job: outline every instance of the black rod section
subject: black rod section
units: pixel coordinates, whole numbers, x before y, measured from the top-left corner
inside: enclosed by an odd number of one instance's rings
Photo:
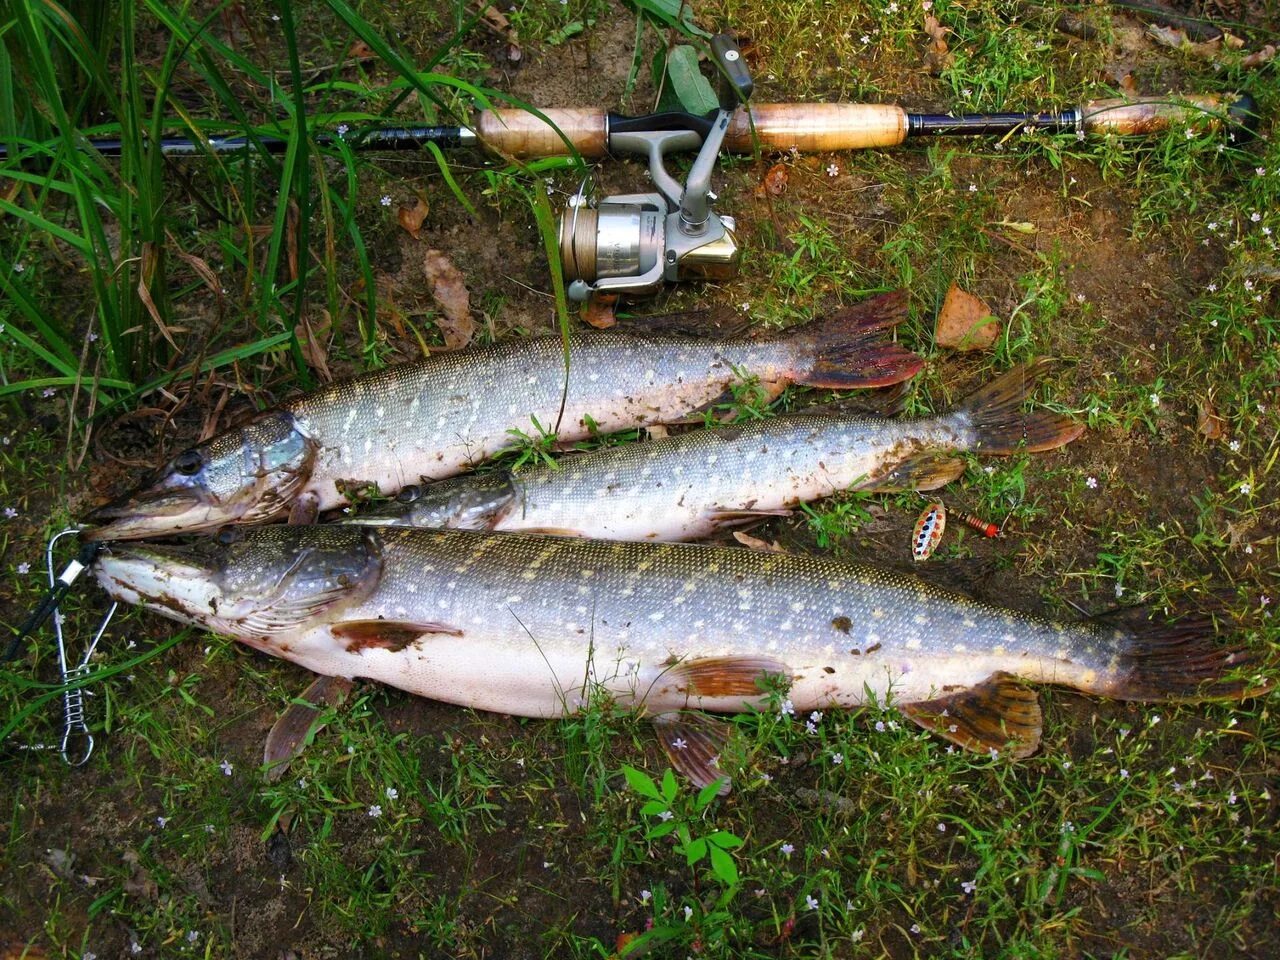
[[[343,140],[356,150],[404,150],[419,149],[428,143],[434,143],[444,149],[461,147],[468,138],[463,128],[454,126],[414,126],[378,128],[344,134],[322,133],[315,136],[315,142],[322,146],[330,146]],[[166,156],[196,156],[208,152],[221,154],[251,151],[282,155],[288,148],[288,139],[269,135],[250,136],[212,136],[204,143],[189,138],[167,137],[160,140],[160,152]],[[123,148],[121,140],[116,138],[86,138],[86,145],[107,157],[120,157]],[[7,146],[0,142],[0,161],[7,160],[10,154]]]
[[[1059,132],[1076,131],[1082,119],[1078,109],[1069,109],[1061,112],[1041,113],[1007,113],[960,115],[908,114],[908,136],[959,136],[1004,134],[1022,129],[1035,129]]]

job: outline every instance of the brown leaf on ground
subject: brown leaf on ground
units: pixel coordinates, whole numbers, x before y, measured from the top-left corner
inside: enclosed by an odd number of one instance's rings
[[[989,348],[995,341],[1000,331],[1000,324],[992,315],[991,309],[982,299],[962,290],[953,282],[947,293],[935,325],[935,341],[938,346],[959,350],[979,350]]]
[[[930,13],[925,15],[924,30],[929,39],[924,58],[924,64],[927,71],[932,74],[937,74],[947,67],[952,59],[946,39],[950,29],[941,25],[937,18]]]
[[[399,225],[416,240],[420,239],[419,234],[423,223],[429,212],[430,208],[428,203],[423,195],[419,194],[417,200],[412,208],[400,206],[397,214]]]
[[[371,47],[362,40],[356,40],[349,49],[348,56],[350,60],[367,60],[376,58],[376,54]]]
[[[327,363],[329,341],[332,328],[332,318],[327,310],[321,309],[322,320],[314,325],[305,315],[296,326],[295,332],[303,358],[311,369],[317,373],[322,382],[327,383],[333,379]]]
[[[597,329],[607,329],[617,324],[615,309],[619,297],[613,295],[593,293],[583,306],[581,312],[582,319],[591,326]]]
[[[643,428],[644,432],[649,440],[660,440],[665,439],[670,436],[670,432],[667,426],[662,424],[656,424]]]
[[[423,267],[432,295],[443,313],[436,321],[448,350],[464,349],[473,337],[476,325],[470,315],[469,294],[462,275],[443,252],[430,248],[424,255]]]
[[[785,163],[776,163],[766,173],[760,186],[757,190],[757,195],[781,196],[788,189],[789,173]]]
[[[1241,61],[1240,65],[1244,68],[1255,68],[1269,62],[1275,58],[1277,54],[1277,47],[1273,44],[1268,44],[1259,50],[1244,57]]]
[[[49,954],[42,948],[34,945],[30,946],[20,942],[8,941],[1,941],[0,946],[0,960],[47,960]]]
[[[1224,421],[1219,415],[1211,398],[1205,396],[1198,405],[1198,419],[1197,426],[1198,432],[1208,440],[1218,440],[1224,435]]]
[[[776,541],[767,541],[750,535],[741,531],[734,531],[733,536],[738,543],[754,551],[770,553],[785,553],[784,548]]]

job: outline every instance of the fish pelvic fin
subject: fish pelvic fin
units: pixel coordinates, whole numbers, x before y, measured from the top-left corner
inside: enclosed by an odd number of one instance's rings
[[[1151,619],[1142,611],[1122,611],[1092,618],[1101,629],[1128,632],[1129,638],[1121,641],[1115,680],[1098,691],[1114,699],[1157,702],[1227,700],[1240,700],[1264,694],[1275,686],[1274,680],[1262,675],[1257,659],[1242,647],[1217,642],[1214,618],[1206,614],[1187,617],[1169,623]]]
[[[449,624],[429,622],[411,622],[380,619],[344,621],[333,625],[330,629],[332,635],[345,643],[347,652],[360,653],[369,649],[381,649],[393,652],[401,651],[422,638],[433,635],[460,637],[464,635],[462,630]]]
[[[665,670],[659,684],[663,687],[670,687],[690,698],[725,698],[742,697],[744,702],[761,702],[766,695],[761,683],[769,675],[790,676],[786,665],[770,657],[725,656],[696,658],[677,662]]]
[[[1044,376],[1053,363],[1047,357],[1015,366],[965,398],[955,411],[977,435],[973,449],[977,453],[1008,455],[1021,451],[1043,452],[1063,446],[1078,438],[1086,428],[1063,415],[1045,411],[1023,412],[1022,407],[1030,392]]]
[[[324,727],[324,708],[341,706],[354,686],[354,681],[341,677],[320,676],[316,678],[300,696],[290,703],[269,731],[264,746],[265,779],[269,783],[277,782],[284,774],[293,760],[300,756],[316,733]]]
[[[1039,748],[1042,730],[1042,716],[1038,695],[1010,674],[996,673],[980,684],[926,701],[897,705],[903,714],[923,728],[971,751],[981,753],[997,752],[1018,759],[1030,756]]]
[[[935,490],[959,478],[965,472],[966,464],[963,459],[938,451],[925,451],[911,456],[891,465],[887,471],[871,477],[857,488],[868,492],[891,493],[916,490],[921,491]]]
[[[657,714],[651,718],[661,745],[673,769],[684,776],[699,789],[720,781],[719,796],[726,796],[731,791],[731,777],[719,768],[721,754],[728,742],[731,728],[727,722],[692,711],[680,710]]]
[[[796,363],[795,382],[808,386],[836,389],[888,386],[910,379],[924,366],[924,360],[892,340],[888,333],[906,318],[907,294],[901,290],[878,296],[843,310],[829,318],[814,321],[793,334],[801,351]]]

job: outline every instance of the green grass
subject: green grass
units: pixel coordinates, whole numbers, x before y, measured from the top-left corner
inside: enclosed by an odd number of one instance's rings
[[[1136,957],[1262,955],[1277,936],[1276,722],[1268,699],[1237,705],[1135,706],[1046,691],[1044,748],[1020,763],[952,751],[887,708],[800,718],[782,713],[782,690],[759,712],[733,718],[736,791],[705,803],[684,782],[663,793],[666,767],[647,723],[600,698],[558,723],[479,714],[361,685],[279,782],[266,786],[259,771],[265,730],[309,680],[293,667],[126,610],[95,657],[88,712],[99,747],[85,768],[65,769],[54,752],[15,749],[61,737],[60,684],[47,632],[26,660],[0,674],[7,822],[0,848],[0,936],[55,956],[142,956],[612,957],[628,934],[662,957]],[[41,595],[39,544],[169,445],[194,439],[219,396],[228,396],[220,426],[316,381],[295,335],[299,319],[331,321],[330,366],[341,375],[416,356],[436,340],[431,307],[397,306],[387,284],[415,254],[396,222],[396,206],[423,195],[431,208],[425,234],[464,269],[485,340],[563,330],[563,294],[545,271],[555,209],[582,176],[572,161],[509,167],[476,154],[374,155],[314,142],[316,129],[466,116],[475,101],[648,110],[658,47],[688,41],[661,0],[624,7],[596,0],[514,4],[521,60],[463,4],[337,0],[219,6],[158,0],[56,6],[29,0],[0,18],[0,142],[49,145],[42,164],[0,164],[0,493],[4,620],[16,624]],[[1130,601],[1184,609],[1217,603],[1240,641],[1275,656],[1280,595],[1276,268],[1280,179],[1275,65],[1252,71],[1146,47],[1135,58],[1141,88],[1252,92],[1267,119],[1254,143],[1182,132],[1132,142],[1043,136],[909,145],[898,150],[786,159],[788,192],[768,199],[756,189],[775,158],[737,158],[715,175],[720,209],[739,217],[745,269],[737,280],[677,290],[635,312],[721,307],[777,329],[900,284],[910,291],[911,317],[899,336],[931,362],[905,401],[909,415],[938,413],[1008,364],[1047,353],[1062,359],[1037,401],[1086,421],[1089,434],[1063,453],[975,459],[943,500],[1006,526],[996,541],[955,524],[922,576],[1037,612],[1069,617]],[[845,99],[976,110],[1056,107],[1104,95],[1113,23],[1102,7],[1084,10],[1102,39],[1071,40],[1051,30],[1062,3],[1015,24],[997,2],[933,4],[955,56],[936,77],[922,71],[919,4],[722,1],[694,6],[698,25],[748,24],[758,100]],[[904,567],[921,496],[840,494],[754,532],[789,547]],[[1005,326],[993,350],[960,356],[933,347],[932,321],[951,281],[984,296]],[[150,145],[160,132],[204,136],[229,131],[286,138],[284,156],[162,161]],[[65,604],[73,656],[102,612],[101,593],[86,585]],[[748,383],[717,412],[744,419],[809,403],[801,390],[766,405]],[[75,127],[128,140],[130,157],[114,162],[75,149]],[[545,462],[552,443],[533,429],[508,466]],[[610,191],[644,189],[636,164],[603,166]],[[1223,423],[1216,440],[1197,429],[1207,405]],[[143,428],[120,416],[138,407],[159,411]],[[136,292],[145,281],[160,324]],[[352,57],[358,39],[377,57]]]

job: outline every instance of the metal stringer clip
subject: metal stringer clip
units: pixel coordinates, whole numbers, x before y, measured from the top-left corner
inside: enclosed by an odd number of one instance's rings
[[[74,559],[59,573],[55,572],[54,550],[57,544],[64,537],[78,533],[80,528],[71,527],[54,534],[46,548],[46,566],[50,589],[11,642],[4,659],[11,660],[16,657],[24,640],[38,629],[45,620],[52,617],[57,645],[62,684],[67,687],[63,692],[64,714],[64,731],[58,749],[65,763],[71,766],[80,766],[88,761],[94,751],[94,739],[86,723],[85,690],[81,681],[91,673],[89,664],[98,644],[118,607],[118,603],[113,601],[94,634],[81,660],[70,667],[62,625],[64,619],[58,608],[58,603],[73,583],[91,564],[98,548],[97,544],[85,544]],[[52,745],[39,745],[31,748],[51,749]]]

